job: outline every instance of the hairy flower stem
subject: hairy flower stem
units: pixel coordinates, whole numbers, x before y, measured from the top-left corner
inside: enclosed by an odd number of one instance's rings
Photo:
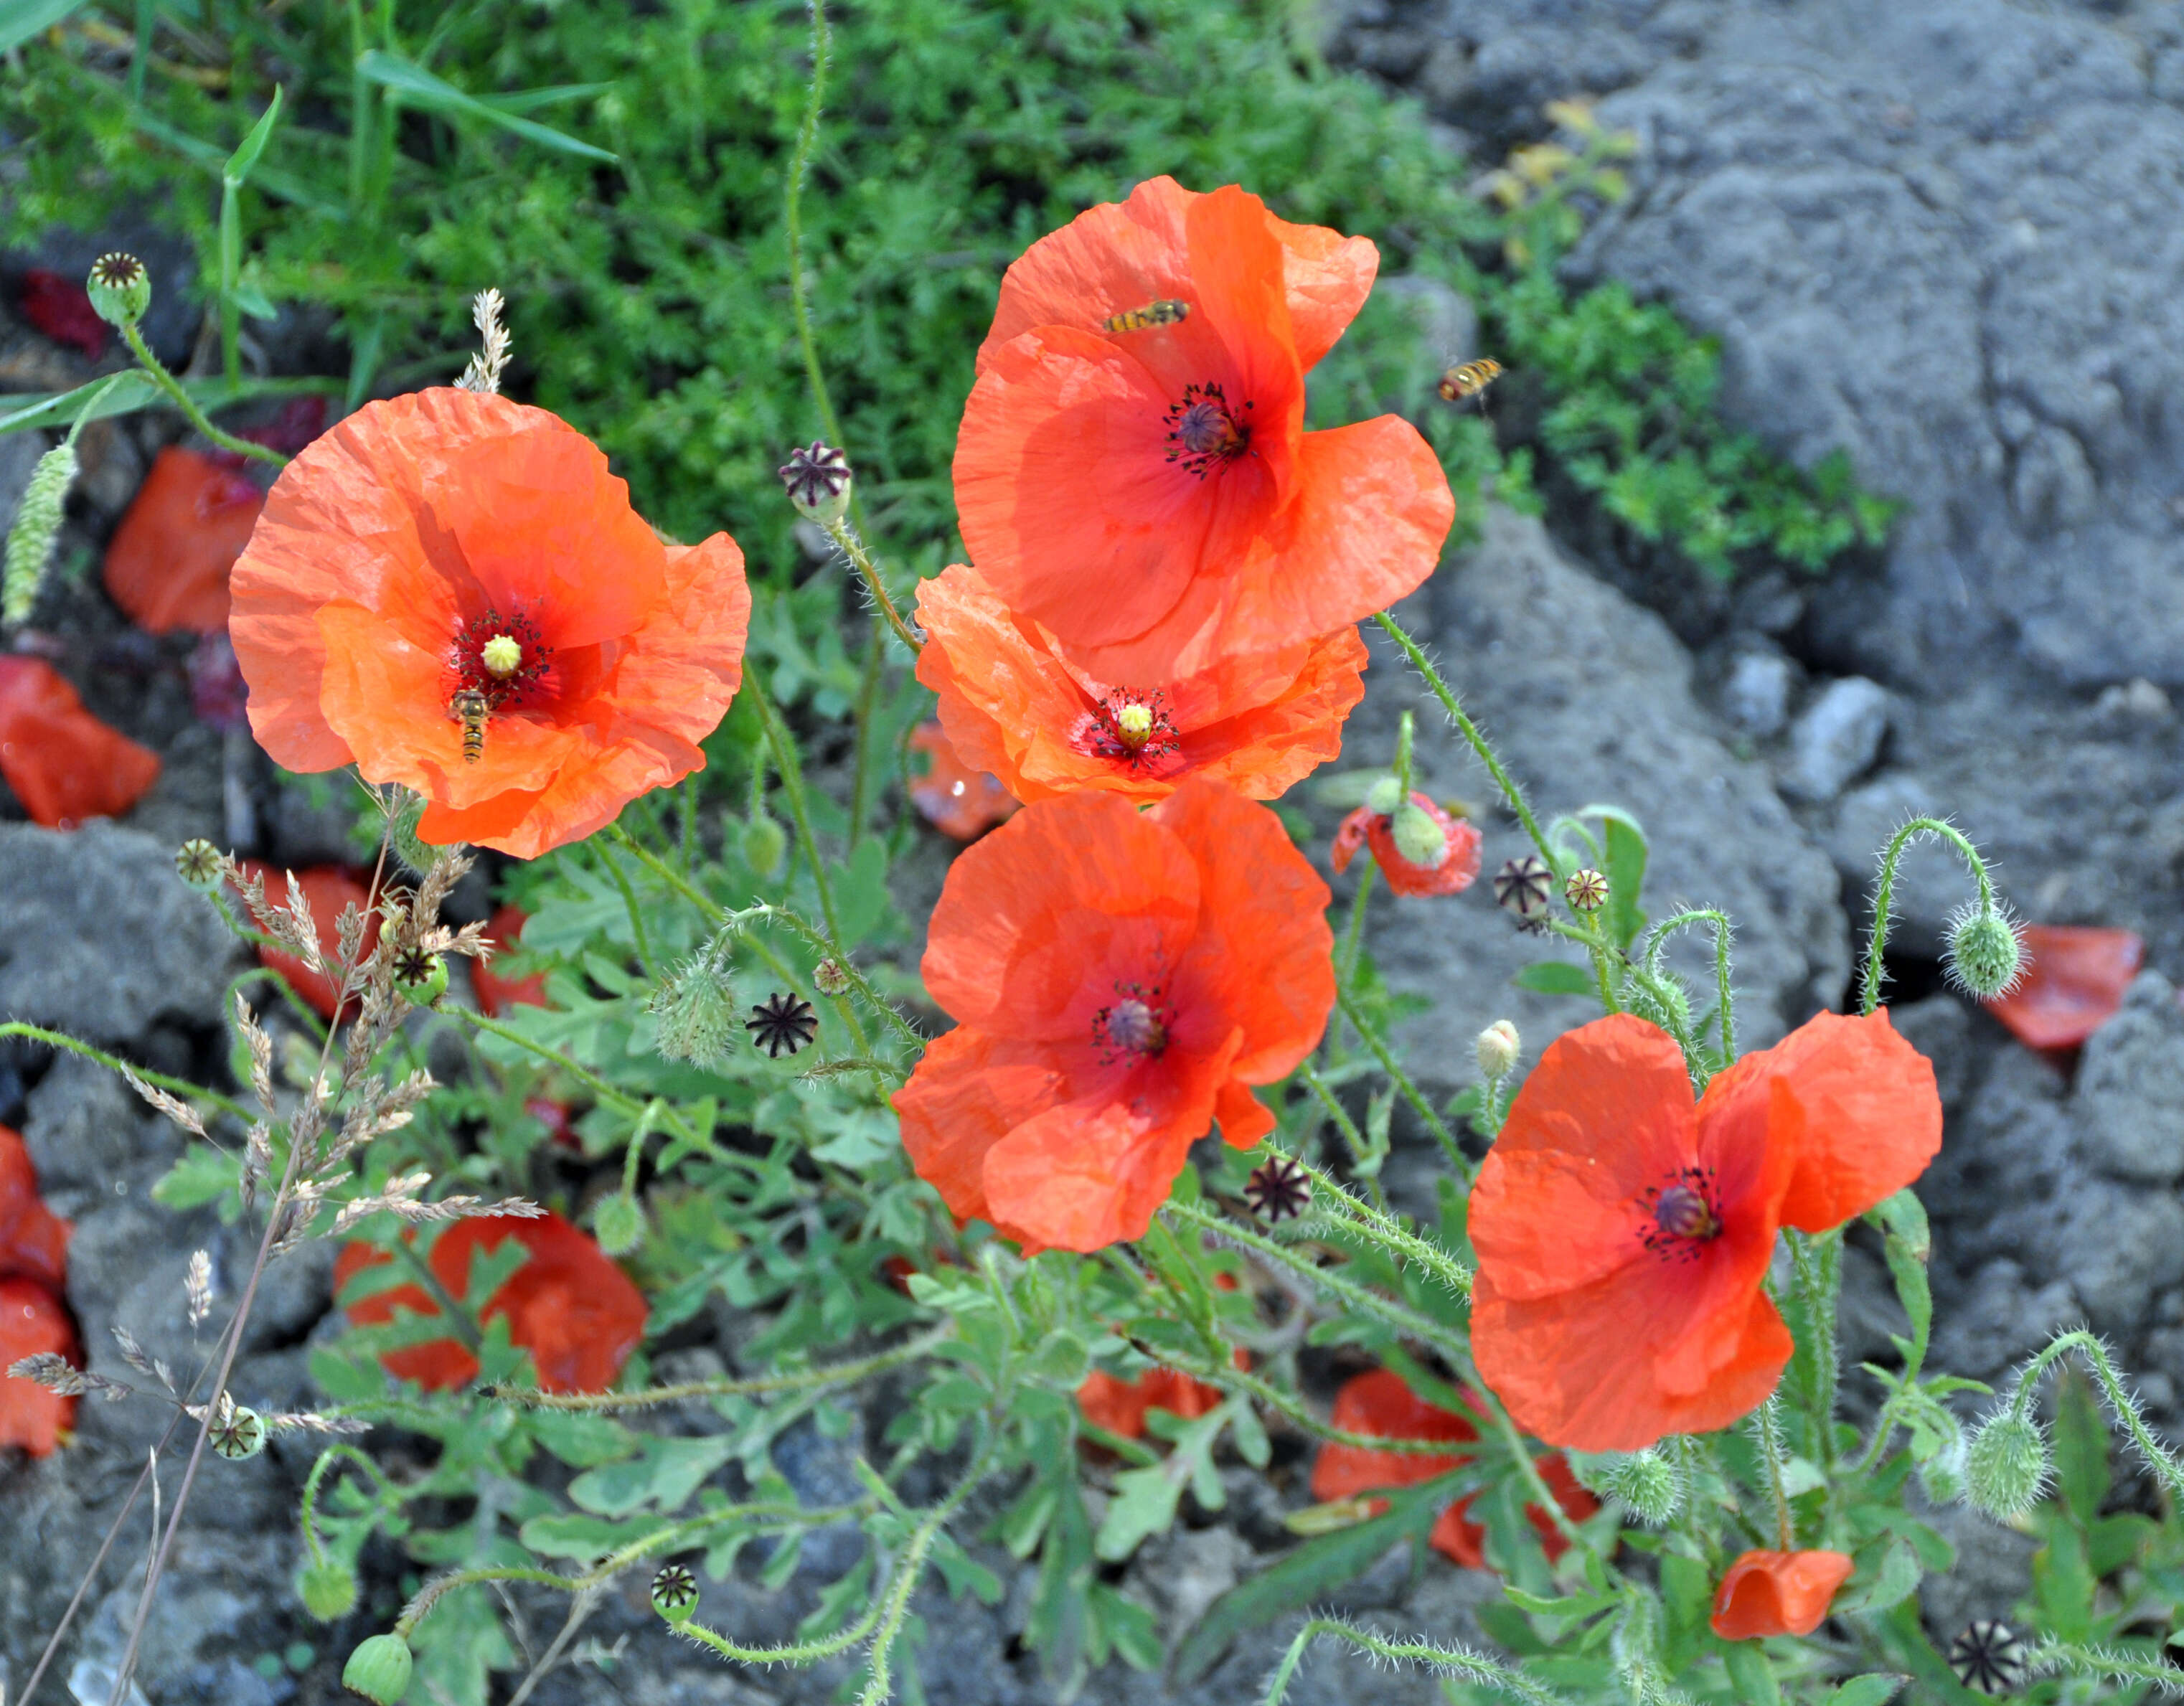
[[[1450,1441],[1412,1439],[1358,1433],[1318,1419],[1300,1399],[1248,1372],[1219,1362],[1169,1356],[1163,1352],[1165,1363],[1196,1379],[1255,1400],[1310,1434],[1331,1442],[1373,1451],[1444,1457],[1451,1454]]]
[[[1412,1233],[1383,1208],[1362,1203],[1329,1175],[1301,1157],[1291,1157],[1311,1180],[1317,1195],[1314,1201],[1323,1207],[1339,1204],[1369,1236],[1401,1259],[1424,1267],[1458,1296],[1470,1296],[1473,1272],[1441,1248]]]
[[[1667,941],[1675,932],[1702,923],[1711,924],[1714,931],[1719,1023],[1722,1060],[1725,1064],[1736,1058],[1731,966],[1732,923],[1726,914],[1716,909],[1701,908],[1680,912],[1654,925],[1646,935],[1641,958],[1651,974],[1659,976],[1659,957]]]
[[[323,1483],[334,1469],[347,1462],[363,1470],[377,1486],[382,1501],[399,1498],[397,1488],[376,1463],[365,1453],[354,1446],[341,1443],[326,1447],[308,1475],[301,1498],[300,1525],[312,1564],[322,1564],[326,1561],[325,1549],[315,1526],[317,1504]]]
[[[1378,872],[1377,863],[1368,861],[1365,862],[1351,900],[1345,931],[1341,956],[1338,970],[1338,985],[1346,989],[1354,983],[1362,951],[1363,926],[1368,906]]]
[[[1767,1478],[1766,1485],[1780,1550],[1786,1553],[1795,1550],[1795,1537],[1786,1478],[1786,1456],[1776,1403],[1772,1397],[1752,1413],[1750,1426]]]
[[[1386,1042],[1373,1029],[1359,1011],[1348,982],[1337,980],[1337,998],[1340,1010],[1379,1061],[1384,1073],[1435,1138],[1456,1176],[1468,1185],[1475,1171],[1451,1131],[1406,1071],[1398,1064]]]
[[[623,898],[641,973],[649,980],[657,981],[660,974],[660,964],[652,951],[636,893],[619,861],[604,845],[600,850],[601,861]]]
[[[1281,1706],[1298,1668],[1312,1645],[1323,1636],[1332,1636],[1384,1661],[1418,1664],[1444,1678],[1460,1681],[1508,1695],[1531,1706],[1565,1706],[1564,1698],[1512,1668],[1462,1647],[1446,1647],[1425,1641],[1401,1641],[1378,1635],[1334,1617],[1312,1618],[1301,1628],[1270,1677],[1262,1706]]]
[[[2081,1329],[2060,1334],[2026,1363],[2019,1375],[2008,1412],[2018,1423],[2025,1422],[2041,1375],[2064,1354],[2075,1350],[2088,1368],[2111,1415],[2130,1437],[2142,1462],[2174,1499],[2184,1499],[2184,1466],[2157,1440],[2145,1424],[2137,1402],[2113,1366],[2103,1342],[2090,1331]]]
[[[685,1400],[733,1396],[752,1396],[821,1390],[854,1384],[870,1376],[918,1360],[955,1336],[956,1324],[949,1321],[899,1346],[863,1358],[827,1366],[758,1377],[712,1379],[621,1392],[557,1393],[502,1387],[487,1388],[487,1395],[533,1408],[591,1412],[616,1412],[641,1409]]]
[[[870,594],[899,640],[915,659],[922,651],[924,643],[906,623],[889,591],[881,571],[858,532],[844,520],[838,519],[824,524],[827,534],[856,569]]]
[[[757,708],[791,811],[811,867],[814,886],[831,940],[839,944],[843,938],[821,850],[811,822],[800,764],[794,747],[776,711],[755,681],[747,677],[742,688]]]
[[[19,1022],[0,1023],[0,1039],[19,1037],[76,1054],[117,1073],[131,1073],[148,1083],[195,1102],[207,1104],[248,1123],[254,1117],[251,1110],[240,1102],[214,1090],[143,1067],[132,1065],[68,1035]]]
[[[1797,1288],[1809,1322],[1812,1379],[1812,1427],[1817,1456],[1824,1467],[1832,1471],[1837,1460],[1834,1420],[1838,1380],[1837,1303],[1841,1279],[1841,1229],[1825,1234],[1806,1235],[1792,1230],[1786,1234],[1796,1271]]]
[[[135,321],[125,321],[120,327],[124,338],[145,373],[201,434],[226,450],[268,463],[276,468],[285,467],[290,458],[268,447],[234,437],[214,426],[186,390],[149,348]]]
[[[1350,1151],[1352,1161],[1369,1188],[1377,1206],[1385,1209],[1385,1195],[1377,1176],[1377,1162],[1366,1139],[1340,1101],[1307,1061],[1298,1067],[1298,1074],[1309,1087],[1336,1126]]]
[[[1980,909],[1990,912],[1993,906],[1992,884],[1985,862],[1970,840],[1953,826],[1939,819],[1920,817],[1904,824],[1892,839],[1882,857],[1874,896],[1874,921],[1869,936],[1861,988],[1860,1012],[1869,1016],[1878,1006],[1885,976],[1883,956],[1892,917],[1893,891],[1899,860],[1912,841],[1930,836],[1950,841],[1960,853],[1976,884]]]

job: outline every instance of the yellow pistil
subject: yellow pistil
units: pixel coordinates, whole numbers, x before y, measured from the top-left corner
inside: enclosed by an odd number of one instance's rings
[[[480,650],[480,658],[485,668],[496,677],[504,678],[515,673],[521,666],[522,661],[521,647],[515,638],[504,633],[488,640]]]
[[[1149,705],[1133,702],[1125,704],[1115,713],[1115,726],[1120,739],[1134,750],[1144,746],[1150,738],[1153,729],[1153,712]]]

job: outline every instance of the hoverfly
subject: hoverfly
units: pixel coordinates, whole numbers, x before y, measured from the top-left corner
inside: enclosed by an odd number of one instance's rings
[[[1186,318],[1190,311],[1190,303],[1175,299],[1159,299],[1141,307],[1111,315],[1101,322],[1101,329],[1110,333],[1132,332],[1156,326],[1176,324]]]
[[[449,700],[449,718],[460,722],[463,729],[463,755],[465,762],[476,763],[482,757],[489,705],[484,693],[468,688],[456,691]]]
[[[1490,359],[1483,358],[1449,368],[1442,375],[1438,383],[1438,393],[1444,400],[1457,404],[1474,396],[1481,396],[1502,371],[1501,364]]]

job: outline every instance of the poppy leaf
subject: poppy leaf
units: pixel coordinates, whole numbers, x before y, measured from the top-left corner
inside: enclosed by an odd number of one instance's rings
[[[622,1516],[646,1504],[655,1504],[663,1513],[672,1513],[688,1502],[700,1483],[736,1454],[733,1440],[722,1436],[678,1439],[656,1436],[648,1438],[638,1457],[588,1469],[570,1484],[570,1498],[583,1509],[604,1516]]]
[[[1584,968],[1567,962],[1546,961],[1526,965],[1512,979],[1516,987],[1546,995],[1583,997],[1595,995],[1597,989],[1591,974]]]
[[[205,1145],[192,1145],[153,1187],[153,1199],[165,1207],[181,1212],[216,1201],[221,1202],[223,1220],[231,1222],[240,1209],[236,1195],[240,1178],[240,1159]]]
[[[1911,1187],[1906,1187],[1880,1201],[1865,1217],[1871,1224],[1902,1237],[1909,1247],[1910,1253],[1922,1263],[1930,1259],[1931,1246],[1930,1226],[1922,1202]]]
[[[1908,1540],[1897,1534],[1869,1542],[1856,1553],[1857,1572],[1836,1597],[1831,1609],[1837,1612],[1886,1610],[1905,1599],[1915,1590],[1924,1572],[1917,1553]]]
[[[1088,1644],[1096,1647],[1102,1663],[1110,1650],[1138,1670],[1149,1672],[1158,1668],[1162,1655],[1157,1627],[1150,1613],[1104,1583],[1093,1583],[1087,1600],[1092,1626]]]
[[[1758,1643],[1747,1641],[1722,1642],[1721,1654],[1736,1699],[1748,1706],[1780,1706],[1781,1697],[1772,1668]]]
[[[283,104],[283,88],[278,84],[263,114],[224,165],[222,176],[225,187],[230,189],[238,189],[244,185],[263,152],[277,122]]]
[[[522,1545],[544,1556],[565,1558],[588,1564],[655,1532],[657,1525],[650,1518],[616,1521],[578,1513],[558,1513],[533,1518],[521,1525],[520,1536]]]
[[[1908,1375],[1915,1375],[1922,1365],[1930,1339],[1932,1313],[1931,1296],[1925,1264],[1916,1257],[1913,1246],[1892,1230],[1885,1240],[1885,1256],[1914,1332],[1914,1341],[1903,1355]]]
[[[384,49],[371,49],[358,58],[355,69],[359,75],[397,92],[411,104],[449,117],[481,118],[538,146],[610,164],[619,163],[617,155],[471,96],[401,55]]]
[[[1885,1706],[1911,1681],[1908,1676],[1875,1673],[1854,1678],[1841,1685],[1827,1696],[1827,1706]]]
[[[638,1449],[638,1436],[625,1425],[609,1417],[578,1412],[541,1409],[527,1418],[533,1436],[557,1458],[573,1468],[583,1469],[627,1458]]]
[[[2055,1441],[2054,1445],[2058,1487],[2071,1515],[2082,1525],[2090,1525],[2098,1519],[2111,1485],[2106,1423],[2088,1382],[2075,1369],[2068,1369],[2057,1383]]]
[[[1647,842],[1634,820],[1618,812],[1604,812],[1606,855],[1610,896],[1607,912],[1610,936],[1620,946],[1627,949],[1646,922],[1639,901],[1648,860]]]

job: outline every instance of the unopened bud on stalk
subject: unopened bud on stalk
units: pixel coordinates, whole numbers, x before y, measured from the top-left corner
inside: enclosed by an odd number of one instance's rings
[[[1953,1440],[1917,1467],[1923,1491],[1930,1502],[1938,1507],[1956,1503],[1966,1497],[1968,1452],[1962,1437]]]
[[[744,825],[741,837],[741,850],[745,862],[755,876],[769,878],[778,871],[788,850],[787,833],[777,821],[761,812],[754,814]]]
[[[1690,995],[1679,979],[1664,973],[1653,983],[1633,981],[1628,995],[1630,1011],[1674,1035],[1688,1035],[1691,1019]]]
[[[419,1006],[432,1006],[446,992],[448,984],[448,972],[443,955],[413,948],[401,956],[395,965],[394,986],[406,1001]]]
[[[1512,1072],[1520,1055],[1520,1037],[1513,1023],[1505,1019],[1494,1022],[1478,1034],[1475,1044],[1476,1057],[1482,1076],[1490,1080],[1498,1080]]]
[[[632,1253],[643,1242],[645,1230],[643,1213],[637,1202],[627,1195],[618,1192],[600,1200],[593,1213],[594,1235],[603,1252],[616,1258]]]
[[[343,1686],[381,1706],[397,1706],[409,1689],[413,1669],[413,1658],[406,1642],[398,1635],[388,1633],[370,1636],[353,1651],[344,1668],[342,1679]]]
[[[92,265],[85,287],[93,309],[103,321],[117,327],[127,327],[140,321],[149,308],[153,288],[147,267],[132,254],[117,251],[101,255]]]
[[[1615,1461],[1601,1478],[1603,1490],[1647,1526],[1660,1527],[1674,1518],[1682,1501],[1682,1479],[1675,1465],[1664,1455],[1650,1447],[1630,1453]]]
[[[358,1597],[358,1584],[354,1572],[341,1564],[331,1559],[306,1566],[298,1575],[297,1585],[298,1597],[309,1614],[320,1622],[334,1622],[347,1615],[354,1608]]]
[[[724,968],[716,968],[713,953],[708,950],[683,961],[655,991],[646,1007],[657,1019],[655,1047],[663,1057],[707,1068],[726,1058],[739,1026],[734,994]]]
[[[2050,1473],[2053,1460],[2042,1424],[2005,1408],[1982,1425],[1970,1440],[1966,1458],[1966,1492],[1972,1504],[1991,1516],[2004,1521],[2027,1510],[2042,1496]]]
[[[2005,993],[2019,982],[2023,962],[2021,926],[2003,910],[1975,902],[1960,911],[1950,920],[1944,962],[1946,974],[1953,984],[1973,998],[1986,1000]]]
[[[847,992],[850,986],[850,978],[840,964],[831,957],[821,959],[814,967],[813,981],[819,993],[830,998],[838,996]]]
[[[1430,869],[1439,867],[1448,857],[1447,833],[1431,815],[1410,800],[1400,803],[1392,814],[1391,837],[1397,852],[1408,864]]]
[[[0,566],[0,622],[12,627],[29,620],[63,519],[65,497],[79,470],[79,460],[73,444],[65,441],[44,453],[34,467],[5,541],[3,566]]]
[[[427,801],[420,794],[410,794],[393,812],[388,822],[389,845],[407,867],[421,875],[428,873],[443,850],[422,843],[416,832]]]
[[[848,510],[852,480],[850,466],[844,452],[816,440],[810,446],[793,451],[788,462],[777,471],[791,502],[800,515],[824,527],[839,522]]]

